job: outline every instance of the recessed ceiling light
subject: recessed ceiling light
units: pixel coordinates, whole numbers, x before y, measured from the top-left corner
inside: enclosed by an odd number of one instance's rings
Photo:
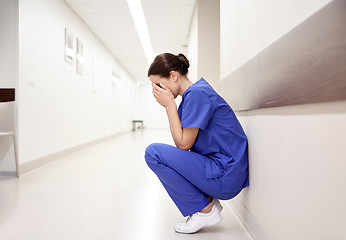
[[[155,56],[152,46],[144,13],[141,2],[140,0],[127,0],[128,5],[133,19],[135,24],[136,29],[140,39],[145,55],[149,65],[151,64]]]

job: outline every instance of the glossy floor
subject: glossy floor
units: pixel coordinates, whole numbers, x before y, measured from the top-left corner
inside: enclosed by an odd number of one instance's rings
[[[182,239],[211,239],[218,240],[227,239],[244,240],[251,239],[245,230],[236,219],[231,209],[226,202],[222,202],[224,208],[222,222],[214,226],[206,228],[195,234],[176,234],[173,229],[175,224],[184,220],[156,177],[147,166],[144,160],[144,151],[147,145],[153,142],[162,142],[172,144],[169,130],[164,130],[146,130],[124,133],[59,159],[40,168],[23,175],[20,179],[10,177],[0,178],[0,239],[5,240],[103,240],[118,239],[125,240],[132,239],[159,240]]]

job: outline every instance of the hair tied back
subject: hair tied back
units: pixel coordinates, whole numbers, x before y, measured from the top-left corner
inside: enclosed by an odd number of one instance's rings
[[[171,53],[163,53],[161,54],[156,56],[154,60],[150,66],[148,70],[148,78],[152,75],[158,75],[162,77],[167,78],[170,76],[170,72],[172,71],[176,71],[180,74],[184,76],[188,73],[188,69],[190,65],[188,60],[185,56],[184,54],[180,53],[177,55],[175,55]]]
[[[178,57],[178,61],[182,63],[186,69],[189,68],[190,64],[189,65],[189,61],[184,54],[180,53],[176,56]]]

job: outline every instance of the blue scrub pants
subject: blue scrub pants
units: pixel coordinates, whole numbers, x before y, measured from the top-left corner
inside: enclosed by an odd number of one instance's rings
[[[236,196],[240,192],[222,192],[221,188],[222,176],[217,178],[206,178],[206,161],[210,161],[207,157],[194,152],[183,150],[170,145],[158,143],[154,143],[149,145],[145,153],[145,159],[148,165],[158,177],[183,216],[187,216],[199,211],[204,208],[209,204],[208,196],[220,199],[230,199]]]

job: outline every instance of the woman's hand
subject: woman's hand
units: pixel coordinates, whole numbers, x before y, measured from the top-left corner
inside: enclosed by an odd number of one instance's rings
[[[158,103],[166,108],[169,106],[171,106],[173,104],[175,105],[174,97],[172,93],[169,88],[168,88],[162,83],[160,83],[160,87],[158,86],[154,83],[152,83],[153,89],[153,94]]]
[[[199,131],[199,128],[182,128],[175,101],[174,100],[174,96],[170,90],[164,84],[160,83],[160,87],[153,83],[153,93],[158,103],[166,108],[166,110],[170,126],[170,129],[175,143],[178,148],[186,150],[190,150],[194,143]]]

